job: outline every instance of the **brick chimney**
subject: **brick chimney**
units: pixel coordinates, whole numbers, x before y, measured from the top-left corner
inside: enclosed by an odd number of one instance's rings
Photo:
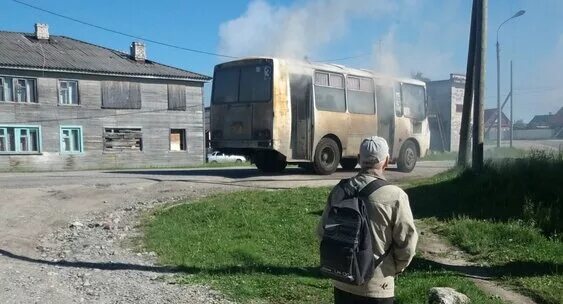
[[[131,57],[135,60],[139,62],[144,62],[146,59],[146,51],[145,44],[141,42],[133,42],[131,45],[130,49],[130,53]]]
[[[49,36],[50,37],[48,24],[35,23],[35,35],[36,39],[41,40],[49,40]]]

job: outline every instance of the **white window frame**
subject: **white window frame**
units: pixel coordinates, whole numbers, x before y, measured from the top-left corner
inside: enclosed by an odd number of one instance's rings
[[[58,103],[59,105],[70,106],[76,106],[80,105],[79,88],[79,84],[78,80],[66,79],[59,79],[58,82]],[[62,99],[61,100],[61,95],[63,92],[63,90],[61,86],[62,83],[66,83],[68,88],[64,89],[66,91],[66,95],[69,101],[69,103],[64,103]],[[76,96],[76,100],[72,100],[73,95],[69,89],[69,84],[71,83],[75,83]]]
[[[60,126],[60,153],[63,154],[80,154],[84,152],[83,135],[83,130],[82,126],[71,126],[63,125],[65,126]],[[71,149],[70,150],[72,151],[66,151],[65,149],[65,145],[64,141],[65,137],[64,132],[66,130],[70,131],[69,136],[69,140]],[[78,152],[73,150],[74,144],[76,140],[78,141],[79,148]],[[78,139],[74,139],[72,135],[72,131],[78,131]]]
[[[25,103],[29,103],[33,104],[38,103],[37,98],[37,78],[22,77],[6,75],[0,75],[0,84],[3,88],[2,93],[4,94],[0,98],[0,102],[10,102]],[[19,81],[24,81],[25,85],[25,100],[17,100],[17,89]],[[10,83],[11,87],[7,91],[6,84]],[[7,97],[10,95],[10,98]]]
[[[6,149],[10,143],[8,136],[8,129],[14,129],[14,150],[0,151],[0,154],[42,154],[42,133],[41,126],[35,125],[0,125],[0,129],[4,129],[4,134],[3,138]],[[26,134],[27,140],[28,149],[22,152],[21,144],[22,130],[24,130],[28,133]],[[37,141],[34,143],[31,140],[31,135],[32,130],[37,132]],[[37,151],[30,151],[29,148],[34,144],[37,146]]]

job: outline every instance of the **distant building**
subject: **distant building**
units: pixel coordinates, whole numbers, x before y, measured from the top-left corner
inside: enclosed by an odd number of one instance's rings
[[[204,162],[203,85],[210,77],[154,62],[147,58],[144,44],[136,42],[132,44],[130,53],[125,53],[66,37],[50,35],[47,25],[37,24],[35,33],[6,32],[0,30],[0,170],[53,170],[76,169],[151,167],[176,166],[200,164]]]
[[[546,115],[538,115],[534,116],[532,120],[528,124],[528,129],[540,129],[551,130],[551,138],[563,138],[563,107],[555,114],[550,113]]]
[[[486,109],[484,112],[484,126],[485,132],[484,136],[486,140],[497,140],[498,116],[498,112],[496,108],[492,109]],[[501,140],[510,140],[510,127],[511,123],[509,118],[502,111],[501,120]]]
[[[457,151],[459,146],[461,121],[465,83],[466,76],[458,74],[450,74],[450,78],[445,80],[427,82],[428,105],[429,113],[429,119],[431,134],[431,138],[430,149],[436,151]]]

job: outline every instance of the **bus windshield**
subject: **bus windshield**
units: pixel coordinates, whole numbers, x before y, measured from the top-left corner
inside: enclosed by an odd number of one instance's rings
[[[403,108],[404,116],[418,120],[424,120],[426,116],[425,91],[423,86],[416,85],[410,84],[402,84]]]
[[[213,92],[212,103],[256,102],[265,102],[271,100],[272,90],[272,66],[268,63],[253,63],[249,64],[233,66],[215,69],[213,84]]]

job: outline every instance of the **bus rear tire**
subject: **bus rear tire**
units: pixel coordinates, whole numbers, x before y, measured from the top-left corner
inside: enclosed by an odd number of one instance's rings
[[[338,167],[340,160],[341,156],[341,152],[339,147],[337,143],[331,138],[326,137],[321,139],[316,148],[313,165],[314,170],[317,174],[324,175],[329,175],[335,172]]]
[[[411,172],[414,168],[416,164],[418,156],[416,145],[413,141],[410,140],[405,142],[401,148],[397,162],[397,166],[399,171],[407,173]]]
[[[287,164],[285,160],[282,155],[277,152],[273,151],[266,152],[260,153],[255,157],[254,162],[257,168],[261,171],[265,173],[277,173],[282,171],[286,168]]]
[[[354,170],[356,167],[358,163],[358,159],[354,158],[344,158],[340,160],[340,164],[344,170]]]

